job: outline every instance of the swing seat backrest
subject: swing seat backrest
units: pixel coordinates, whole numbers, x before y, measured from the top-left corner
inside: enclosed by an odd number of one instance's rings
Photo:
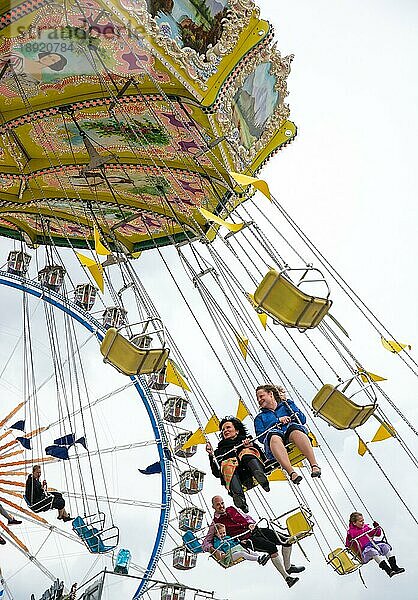
[[[339,430],[349,429],[354,429],[364,424],[376,410],[376,404],[361,406],[357,404],[339,390],[330,384],[325,384],[317,393],[312,402],[312,407],[317,415]]]
[[[352,553],[346,549],[338,548],[328,554],[328,562],[332,565],[334,569],[337,573],[342,575],[349,574],[359,569],[362,565],[361,561]]]
[[[170,353],[167,348],[151,349],[143,349],[139,348],[118,332],[116,328],[111,327],[107,331],[101,344],[100,349],[105,361],[111,364],[119,371],[124,374],[132,376],[142,374],[150,374],[161,370],[164,366]]]
[[[115,546],[106,546],[103,542],[99,534],[99,532],[96,528],[87,526],[83,518],[78,516],[72,521],[73,529],[76,534],[80,537],[87,547],[91,553],[104,553],[112,550]]]
[[[316,327],[327,313],[332,305],[332,301],[328,299],[312,296],[302,291],[281,273],[271,268],[261,282],[254,294],[254,299],[257,307],[279,321],[283,325],[289,327],[295,327],[301,329],[310,329]]]
[[[312,534],[313,532],[313,522],[310,520],[305,512],[301,510],[289,516],[286,520],[286,526],[289,533],[289,542],[294,543]]]
[[[196,554],[204,552],[201,543],[193,532],[189,530],[184,533],[182,537],[184,543],[187,549],[194,554]]]

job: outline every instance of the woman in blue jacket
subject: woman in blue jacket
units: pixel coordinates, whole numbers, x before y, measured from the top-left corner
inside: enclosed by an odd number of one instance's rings
[[[270,458],[275,458],[288,474],[291,481],[297,485],[302,481],[302,477],[294,471],[287,454],[286,445],[290,442],[294,443],[310,463],[311,469],[311,477],[321,477],[321,470],[316,461],[311,443],[307,434],[308,430],[305,426],[306,420],[305,416],[291,399],[286,399],[286,393],[284,388],[266,384],[257,387],[256,392],[257,400],[261,410],[255,419],[254,424],[257,437],[264,444],[266,456]]]

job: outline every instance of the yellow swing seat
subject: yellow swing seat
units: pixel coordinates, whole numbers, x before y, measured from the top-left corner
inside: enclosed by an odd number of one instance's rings
[[[297,508],[290,510],[271,521],[274,528],[278,530],[279,535],[282,539],[286,537],[286,543],[294,544],[306,537],[313,534],[314,523],[311,519],[313,513],[308,509],[299,505]],[[286,523],[284,528],[281,524],[281,520],[286,516]]]
[[[364,424],[375,411],[377,407],[376,403],[363,406],[356,404],[353,400],[331,384],[325,384],[317,393],[312,402],[312,406],[314,413],[339,430],[349,429],[354,429]]]
[[[349,574],[354,572],[362,566],[362,563],[358,557],[348,549],[337,548],[328,554],[328,564],[331,564],[336,572],[341,575]]]
[[[254,298],[257,309],[267,313],[286,327],[294,327],[302,330],[314,328],[318,325],[330,309],[332,302],[329,298],[323,298],[310,295],[304,292],[295,285],[285,274],[288,269],[279,272],[274,269],[270,269],[261,282],[254,294]]]
[[[148,374],[156,372],[163,368],[169,355],[169,349],[165,348],[151,349],[153,348],[139,348],[126,338],[115,328],[111,327],[107,331],[101,344],[100,349],[105,361],[111,364],[119,371],[124,374],[132,376],[142,374]]]
[[[310,518],[312,513],[306,509],[301,507],[301,508],[292,514],[289,515],[286,520],[286,526],[288,530],[289,534],[289,543],[293,543],[298,542],[302,539],[308,536],[313,534],[313,529],[314,523]]]

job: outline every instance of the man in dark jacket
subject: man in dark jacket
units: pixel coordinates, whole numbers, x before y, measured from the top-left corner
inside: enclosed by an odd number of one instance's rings
[[[292,547],[290,544],[286,543],[286,539],[280,539],[278,534],[270,528],[262,528],[257,526],[253,518],[249,515],[244,515],[232,506],[226,508],[223,499],[219,496],[212,497],[212,505],[214,509],[214,517],[207,534],[202,543],[202,546],[205,551],[210,552],[218,559],[222,558],[215,549],[213,545],[213,540],[215,533],[215,525],[221,523],[225,525],[227,535],[238,539],[243,546],[251,546],[254,550],[270,554],[272,563],[281,574],[290,588],[300,579],[292,577],[290,574],[302,572],[306,568],[294,566],[290,564],[290,559]],[[279,556],[278,546],[282,546],[283,564]]]
[[[36,513],[50,510],[56,508],[58,511],[58,519],[66,522],[72,519],[65,509],[65,501],[60,492],[47,492],[47,481],[40,482],[41,473],[41,469],[40,465],[34,465],[32,474],[28,476],[26,483],[25,494],[26,499],[31,509]]]

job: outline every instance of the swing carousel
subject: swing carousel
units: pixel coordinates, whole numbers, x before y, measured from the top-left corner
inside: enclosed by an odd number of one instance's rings
[[[406,345],[387,329],[313,243],[272,193],[261,172],[262,165],[297,136],[285,99],[292,56],[282,57],[273,40],[273,29],[250,0],[192,1],[74,0],[50,3],[42,0],[1,4],[0,77],[0,233],[11,242],[0,272],[2,346],[0,350],[2,405],[0,440],[0,502],[21,524],[13,527],[0,519],[0,533],[7,545],[8,559],[2,560],[1,581],[8,600],[20,594],[89,600],[118,596],[122,598],[158,597],[162,600],[215,597],[212,582],[246,566],[232,562],[226,567],[200,547],[212,518],[211,496],[225,492],[210,474],[205,444],[217,445],[220,420],[227,414],[241,419],[251,433],[258,409],[254,388],[269,381],[283,386],[308,417],[309,438],[322,468],[322,478],[306,476],[306,457],[292,444],[287,447],[290,463],[304,479],[295,487],[275,460],[265,465],[272,492],[265,493],[254,479],[247,484],[246,497],[255,520],[265,520],[307,560],[314,560],[332,577],[363,571],[358,554],[345,548],[346,515],[356,508],[372,519],[375,507],[368,505],[367,490],[345,466],[334,449],[350,439],[371,477],[380,477],[412,527],[418,524],[405,487],[392,481],[377,449],[383,440],[410,469],[418,467],[413,445],[418,431],[384,388],[385,377],[373,373],[339,316],[344,306],[410,376],[418,376],[418,366]],[[25,484],[35,465],[40,465],[51,507],[40,512],[27,496]],[[53,492],[61,493],[71,520],[63,522],[52,507]]]

